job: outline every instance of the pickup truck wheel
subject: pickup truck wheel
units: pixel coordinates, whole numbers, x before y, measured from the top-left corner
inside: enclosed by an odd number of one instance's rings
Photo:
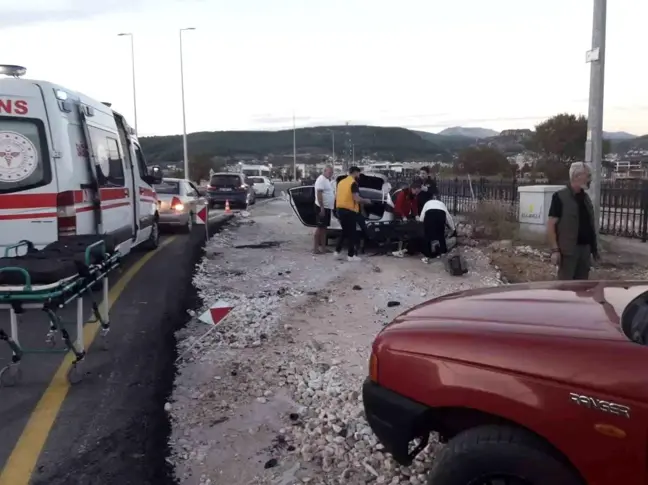
[[[486,426],[467,430],[454,437],[440,452],[436,458],[429,476],[429,485],[582,485],[581,481],[569,467],[553,456],[542,441],[526,431],[512,427],[498,426]]]

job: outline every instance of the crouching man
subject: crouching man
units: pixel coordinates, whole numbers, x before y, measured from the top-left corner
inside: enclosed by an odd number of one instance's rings
[[[446,237],[447,233],[451,238],[456,235],[455,223],[446,206],[442,201],[433,199],[426,202],[421,211],[420,219],[423,225],[424,239],[422,246],[423,257],[422,261],[427,264],[430,259],[448,252]]]
[[[394,204],[394,212],[395,220],[405,223],[417,220],[419,213],[418,198],[422,188],[422,182],[417,179],[412,182],[410,186],[400,191],[396,197]],[[412,253],[416,253],[421,245],[422,241],[420,241],[415,237],[409,235],[407,245],[404,240],[400,240],[398,244],[398,250],[393,252],[392,255],[398,257],[404,257],[407,252]]]

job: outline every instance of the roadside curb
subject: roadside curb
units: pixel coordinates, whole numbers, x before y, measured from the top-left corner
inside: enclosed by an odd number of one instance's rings
[[[177,485],[179,481],[175,477],[175,471],[167,460],[170,455],[169,440],[171,436],[171,424],[169,416],[164,409],[172,394],[175,382],[176,371],[177,347],[176,332],[185,327],[191,318],[186,311],[200,305],[198,293],[193,284],[193,278],[196,266],[204,256],[207,242],[204,236],[204,232],[194,229],[186,244],[186,250],[189,254],[179,278],[176,297],[167,306],[166,318],[161,323],[161,328],[165,335],[164,363],[160,367],[160,371],[163,377],[156,394],[155,402],[156,412],[155,420],[157,432],[152,433],[151,440],[158,443],[158,453],[150,461],[150,465],[157,468],[159,472],[156,482],[160,485]],[[234,218],[235,214],[224,214],[219,217],[209,221],[209,233],[210,237],[217,233],[229,222]]]

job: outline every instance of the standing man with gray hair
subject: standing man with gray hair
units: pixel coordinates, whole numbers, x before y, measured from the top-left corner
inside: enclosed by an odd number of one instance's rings
[[[333,175],[333,166],[327,165],[324,169],[323,173],[318,177],[315,183],[316,227],[313,242],[313,254],[322,254],[328,251],[326,249],[327,231],[331,221],[331,213],[334,208],[335,196],[335,190],[331,179]]]
[[[569,185],[553,194],[549,210],[547,228],[548,237],[551,248],[551,260],[558,268],[558,280],[588,280],[592,258],[598,259],[598,252],[595,220],[592,201],[585,190],[591,185],[591,170],[585,163],[579,162],[571,165],[569,173]]]

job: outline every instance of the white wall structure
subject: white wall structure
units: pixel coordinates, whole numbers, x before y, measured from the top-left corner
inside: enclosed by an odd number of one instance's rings
[[[518,187],[519,197],[519,216],[520,234],[527,237],[539,238],[546,234],[546,225],[548,217],[548,212],[553,194],[564,187],[564,185],[534,185],[532,186],[522,186]]]

